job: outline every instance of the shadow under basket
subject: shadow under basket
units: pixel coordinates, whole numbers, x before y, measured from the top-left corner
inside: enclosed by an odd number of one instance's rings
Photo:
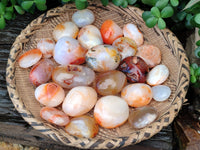
[[[98,3],[93,2],[88,8],[94,12],[96,21],[93,24],[99,28],[105,20],[111,19],[117,23],[121,28],[128,23],[132,23],[136,25],[144,35],[144,44],[152,44],[156,46],[161,50],[162,56],[162,60],[161,64],[164,64],[168,67],[170,74],[167,80],[164,84],[170,87],[172,92],[170,97],[165,102],[156,102],[153,99],[149,105],[154,107],[158,112],[159,116],[155,121],[143,129],[137,130],[131,128],[128,123],[113,129],[107,129],[100,127],[99,132],[96,137],[91,139],[85,138],[79,138],[70,135],[65,132],[62,127],[52,125],[41,119],[39,113],[42,106],[35,100],[34,93],[35,88],[29,81],[29,75],[30,69],[21,69],[17,61],[20,55],[26,51],[31,49],[36,48],[38,41],[42,38],[51,38],[53,30],[57,24],[67,21],[71,21],[72,14],[77,10],[73,4],[69,4],[50,10],[31,22],[21,33],[16,39],[11,49],[6,72],[7,80],[7,86],[10,97],[15,107],[21,115],[32,127],[51,138],[64,144],[70,146],[87,149],[105,149],[118,148],[138,143],[142,141],[150,138],[161,130],[164,126],[168,126],[173,120],[178,113],[185,99],[189,84],[189,63],[184,50],[181,44],[172,32],[167,29],[161,30],[156,27],[152,28],[147,28],[141,16],[143,11],[134,7],[130,7],[125,8],[117,7],[110,3],[107,7],[105,7]],[[87,114],[92,115],[93,110]]]

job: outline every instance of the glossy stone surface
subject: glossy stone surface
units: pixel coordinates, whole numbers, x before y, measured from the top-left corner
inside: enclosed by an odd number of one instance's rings
[[[51,107],[44,107],[40,110],[40,114],[41,118],[42,118],[50,123],[60,126],[64,126],[68,124],[70,121],[69,117],[63,112],[55,108]]]
[[[88,26],[84,26],[83,29],[82,27],[78,35],[78,40],[82,46],[83,48],[88,49],[89,49],[97,45],[103,44],[103,42],[100,31],[99,30],[96,26],[92,25],[86,25]]]
[[[131,23],[126,24],[123,28],[123,32],[125,38],[126,37],[130,38],[136,42],[137,46],[139,46],[143,44],[144,40],[144,38],[142,32],[138,29],[136,25]]]
[[[94,70],[98,72],[103,72],[111,70],[115,70],[118,66],[120,62],[120,55],[116,48],[115,48],[110,45],[98,45],[88,50],[88,52],[86,54],[86,61],[88,66]]]
[[[147,76],[147,80],[146,80],[148,84],[153,86],[161,84],[166,81],[169,75],[169,71],[167,67],[168,66],[166,66],[162,64],[160,65],[155,66],[152,70],[151,69]]]
[[[116,48],[119,52],[121,56],[121,59],[123,59],[129,56],[134,56],[136,54],[137,50],[137,46],[135,42],[136,41],[134,41],[131,39],[127,37],[121,37],[117,39],[113,42],[112,46]]]
[[[65,36],[67,36],[75,39],[77,36],[79,32],[79,29],[75,23],[71,22],[67,22],[69,21],[65,22],[64,22],[60,24],[56,25],[55,30],[54,28],[52,35],[53,33],[53,37],[55,41],[57,41],[61,38]]]
[[[152,68],[159,64],[160,64],[161,60],[161,52],[159,48],[153,45],[143,45],[139,47],[138,46],[138,51],[136,55],[137,56],[141,57],[147,64],[150,68]]]
[[[53,39],[49,38],[44,38],[40,40],[37,44],[37,48],[40,49],[41,53],[42,52],[44,58],[50,58],[53,54],[53,53],[55,46],[55,41],[54,43]]]
[[[88,112],[93,108],[96,103],[97,99],[97,95],[96,91],[92,88],[87,86],[78,86],[74,88],[73,88],[68,92],[62,105],[62,108],[65,113],[70,116],[79,116],[84,114]]]
[[[169,98],[171,94],[171,90],[168,86],[164,85],[158,85],[153,87],[152,88],[153,94],[153,98],[154,100],[162,102],[163,101],[167,100]]]
[[[70,134],[78,137],[92,138],[96,136],[99,130],[99,127],[95,120],[92,117],[84,115],[85,116],[81,116],[73,118],[72,118],[69,124],[65,126],[65,131]]]
[[[18,60],[19,66],[22,68],[28,68],[32,66],[38,62],[42,57],[42,52],[38,49],[32,49],[28,51],[27,51],[20,56]]]
[[[53,57],[57,63],[62,65],[77,64],[77,65],[81,64],[85,62],[85,56],[86,50],[83,49],[77,40],[70,37],[61,37],[63,38],[59,39],[55,46]]]
[[[109,95],[110,96],[105,96],[100,98],[97,102],[94,109],[94,116],[99,125],[100,125],[105,128],[115,128],[125,123],[128,118],[129,114],[129,108],[127,103],[121,98],[117,96]]]
[[[100,30],[103,40],[104,43],[107,44],[112,44],[114,41],[115,40],[118,38],[123,36],[123,33],[121,28],[112,20],[107,20],[105,21],[104,21],[102,25]]]
[[[95,74],[93,70],[85,66],[77,65],[69,65],[65,66],[58,66],[53,70],[52,75],[52,80],[64,88],[70,89],[77,86],[90,85],[95,79]]]
[[[137,108],[131,111],[129,116],[128,121],[131,126],[132,127],[136,129],[140,129],[145,127],[151,123],[156,119],[158,115],[156,110],[152,107],[148,106],[143,107]]]
[[[114,95],[120,92],[124,86],[125,86],[127,82],[126,75],[123,73],[119,71],[115,70],[111,71],[100,73],[97,75],[95,82],[96,84],[95,83],[96,87],[95,85],[98,94],[106,96],[104,95]]]
[[[61,104],[63,101],[65,97],[65,93],[62,87],[55,83],[51,82],[52,83],[48,83],[42,84],[35,89],[35,97],[37,101],[43,105],[50,107],[55,107]]]
[[[139,57],[135,56],[129,56],[122,60],[118,68],[121,71],[125,73],[129,82],[134,83],[138,83],[136,82],[143,83],[146,81],[146,77],[149,70],[149,69],[148,65],[144,62],[144,60]]]
[[[133,83],[135,84],[131,84],[124,87],[121,93],[121,97],[127,102],[129,106],[134,107],[140,107],[145,106],[149,104],[153,96],[152,90],[150,86],[146,84],[142,83]]]
[[[82,9],[84,10],[79,10],[75,12],[72,16],[72,21],[79,27],[84,27],[84,26],[92,24],[94,22],[95,18],[94,14],[91,10],[87,9]]]
[[[51,78],[52,72],[54,68],[54,62],[49,59],[43,59],[41,60],[31,68],[30,72],[29,77],[30,80],[33,85],[38,86],[41,84],[48,82]]]

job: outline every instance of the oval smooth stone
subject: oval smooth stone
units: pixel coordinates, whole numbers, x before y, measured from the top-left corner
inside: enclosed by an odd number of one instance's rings
[[[167,100],[171,94],[171,90],[168,86],[164,85],[159,85],[152,87],[153,95],[153,99],[160,102]]]
[[[30,72],[29,77],[30,80],[33,85],[38,86],[41,84],[45,83],[51,79],[52,72],[54,67],[54,63],[49,59],[42,59],[42,60],[38,62],[38,63],[33,66]]]
[[[161,61],[161,52],[159,48],[153,45],[143,45],[139,47],[138,46],[138,51],[136,55],[142,58],[147,64],[150,68],[152,68],[159,64]]]
[[[118,38],[123,36],[123,32],[121,28],[112,20],[107,20],[105,21],[104,21],[102,25],[100,30],[103,40],[104,43],[107,44],[112,44],[114,40],[115,41]]]
[[[100,73],[97,75],[95,82],[97,93],[101,95],[114,95],[120,92],[124,86],[125,86],[127,82],[126,75],[123,73],[119,71],[115,70],[111,71]]]
[[[62,105],[62,108],[65,113],[70,116],[79,116],[84,114],[88,112],[93,108],[96,103],[97,99],[97,94],[95,90],[93,88],[85,86],[78,86],[76,87],[71,89],[68,93]]]
[[[96,26],[92,25],[86,25],[88,26],[84,26],[80,31],[78,35],[78,40],[82,46],[83,48],[88,49],[89,49],[97,45],[103,44],[103,42],[100,31],[99,30]]]
[[[49,58],[53,55],[53,51],[55,46],[55,42],[50,38],[44,38],[40,40],[37,44],[37,48],[41,50],[40,51],[42,52],[44,58]]]
[[[66,66],[58,66],[55,68],[54,69],[52,73],[52,80],[64,88],[70,89],[77,86],[90,85],[95,79],[95,74],[93,70],[85,66],[77,65],[68,65]]]
[[[54,53],[54,55],[53,56],[56,62],[62,65],[77,64],[77,65],[81,64],[85,62],[85,58],[86,50],[83,49],[77,40],[70,37],[61,37],[63,38],[59,39],[55,46]]]
[[[94,70],[98,72],[103,72],[111,70],[115,70],[118,66],[120,62],[120,55],[116,48],[115,48],[110,45],[98,45],[88,50],[88,52],[86,54],[86,61],[88,66]]]
[[[51,107],[55,107],[61,104],[63,101],[65,97],[65,93],[62,87],[55,83],[51,82],[51,83],[42,84],[35,89],[35,97],[37,100],[37,101],[46,106]]]
[[[128,118],[129,114],[129,109],[128,105],[125,100],[117,96],[111,95],[107,96],[105,96],[100,98],[97,102],[94,109],[94,116],[99,125],[100,125],[105,128],[115,128],[125,123]]]
[[[92,138],[96,136],[99,130],[99,127],[95,120],[92,117],[84,115],[85,116],[83,116],[72,118],[69,124],[65,126],[65,131],[70,134],[78,137]]]
[[[53,37],[55,40],[56,41],[57,41],[61,38],[65,36],[70,37],[74,39],[76,38],[79,32],[79,29],[75,23],[71,22],[63,22],[65,23],[58,24],[53,31]]]
[[[55,108],[51,107],[44,107],[40,110],[40,114],[41,118],[42,118],[47,121],[51,123],[59,126],[63,126],[67,125],[70,121],[69,117],[63,112]]]
[[[128,121],[131,126],[132,127],[136,129],[140,129],[145,127],[150,124],[156,119],[158,115],[156,110],[152,107],[148,106],[144,106],[144,107],[137,108],[132,111],[131,111],[129,116]]]
[[[134,41],[131,39],[127,37],[121,37],[117,39],[113,42],[112,46],[116,48],[119,52],[121,56],[121,59],[123,59],[130,56],[134,56],[136,54],[137,50],[137,46],[135,42],[136,41]]]
[[[124,37],[126,37],[130,38],[136,42],[137,46],[139,46],[143,44],[144,40],[143,35],[139,29],[138,29],[136,25],[129,23],[127,24],[123,27],[123,31]]]
[[[142,83],[133,83],[135,84],[131,84],[124,87],[121,93],[121,97],[127,102],[129,106],[134,107],[140,107],[145,106],[149,104],[153,96],[152,90],[150,86],[146,84]]]
[[[27,51],[19,57],[18,62],[20,67],[23,68],[27,68],[32,66],[38,62],[42,57],[42,52],[38,49],[32,49],[28,51]]]
[[[72,16],[72,21],[79,27],[84,27],[84,26],[92,24],[94,22],[95,18],[94,14],[91,10],[87,9],[82,9],[84,10],[79,10],[75,12]]]
[[[147,64],[146,64],[144,60],[139,57],[135,56],[129,56],[122,60],[118,68],[121,71],[126,74],[128,81],[132,83],[145,83],[147,74],[149,72],[149,68]]]
[[[158,65],[156,66],[148,73],[146,81],[149,85],[153,86],[161,84],[166,81],[169,75],[169,71],[167,67],[165,65],[161,64],[162,65]]]

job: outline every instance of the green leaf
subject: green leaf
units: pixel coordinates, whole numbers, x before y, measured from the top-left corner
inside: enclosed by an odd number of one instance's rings
[[[21,15],[25,13],[25,12],[20,6],[16,5],[14,7],[18,14],[19,13]]]
[[[124,8],[126,8],[128,5],[128,1],[126,0],[124,0],[122,4],[120,5]]]
[[[169,1],[170,0],[158,0],[155,5],[157,7],[161,10],[165,7],[166,7]]]
[[[117,6],[121,6],[124,0],[112,0],[112,3]]]
[[[4,14],[4,18],[7,20],[11,20],[12,18],[12,12],[8,11]]]
[[[179,0],[170,0],[171,5],[174,7],[178,6],[179,4]]]
[[[43,11],[47,9],[47,8],[46,4],[36,4],[37,9],[41,11]]]
[[[63,3],[67,3],[71,0],[62,0]]]
[[[152,14],[150,11],[145,11],[142,13],[142,17],[145,22],[146,22],[146,20],[154,16]]]
[[[198,31],[198,35],[200,36],[200,28]]]
[[[200,46],[200,41],[199,39],[196,43],[197,46]]]
[[[159,18],[160,16],[160,12],[158,8],[157,7],[153,7],[151,8],[151,12],[155,17]]]
[[[25,10],[29,10],[32,6],[34,2],[32,1],[25,1],[21,3],[22,8]]]
[[[194,70],[194,75],[196,76],[200,76],[200,67],[198,67],[198,68]]]
[[[6,24],[5,20],[3,16],[1,16],[0,19],[0,29],[4,29],[6,25]]]
[[[36,8],[34,4],[33,4],[31,8],[26,12],[28,12],[32,14],[34,14]]]
[[[190,20],[186,20],[185,23],[185,27],[190,30],[194,28],[194,26],[192,25]]]
[[[158,25],[159,29],[165,29],[166,28],[166,24],[164,20],[161,18],[159,18],[158,21]]]
[[[196,14],[200,12],[199,9],[200,11],[200,2],[197,3],[191,7],[183,11],[186,11],[187,13]]]
[[[4,4],[1,2],[0,3],[0,15],[5,13],[6,8]]]
[[[16,4],[16,0],[10,0],[12,5],[15,5]]]
[[[17,2],[17,4],[21,5],[21,3],[25,0],[16,0]]]
[[[86,8],[87,6],[87,1],[85,2],[83,2],[79,0],[75,0],[75,4],[77,9],[81,10]]]
[[[197,81],[195,76],[193,74],[190,78],[190,82],[192,83],[196,83],[196,81]]]
[[[46,0],[35,0],[33,1],[37,4],[35,5],[45,5],[46,4]]]
[[[1,0],[2,4],[3,3],[6,7],[8,3],[8,0]]]
[[[194,75],[194,68],[190,66],[190,75]]]
[[[6,7],[6,11],[12,12],[13,14],[14,11],[13,6],[9,6],[11,7]]]
[[[200,2],[200,0],[190,0],[187,4],[183,10],[185,10],[193,6],[197,3]]]
[[[195,15],[194,18],[195,23],[199,24],[200,26],[200,13],[199,13]]]
[[[135,4],[137,1],[138,0],[128,0],[128,4],[131,5]]]
[[[197,69],[198,67],[199,66],[195,63],[192,63],[191,66],[193,69]]]
[[[198,58],[200,58],[200,47],[197,47],[195,50],[195,56]]]
[[[171,17],[174,13],[174,11],[172,7],[170,6],[166,6],[168,7],[163,8],[161,12],[161,17],[163,18],[167,18]]]
[[[140,8],[141,6],[141,5],[137,3],[133,5],[135,6],[133,7],[137,7]]]
[[[187,14],[186,16],[185,27],[188,29],[193,29],[195,27],[191,24],[193,17],[191,14]]]
[[[107,6],[109,2],[109,0],[101,0],[101,3],[104,5],[102,6]]]
[[[159,20],[155,17],[151,17],[146,20],[146,25],[150,28],[154,27],[157,23],[158,21]]]
[[[192,14],[187,14],[186,19],[186,20],[190,21],[193,17],[193,15]]]
[[[182,11],[181,11],[176,14],[176,15],[179,21],[183,21],[187,14],[186,12]]]
[[[158,0],[142,0],[142,3],[150,6],[155,6],[155,5],[157,1]]]
[[[88,0],[81,0],[79,1],[85,2]]]

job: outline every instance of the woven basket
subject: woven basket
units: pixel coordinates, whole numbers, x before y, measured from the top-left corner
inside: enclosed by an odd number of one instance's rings
[[[88,8],[94,12],[96,19],[94,23],[99,29],[104,20],[112,19],[121,27],[127,23],[132,23],[136,24],[143,34],[145,39],[145,44],[148,43],[159,47],[162,53],[162,64],[165,64],[169,69],[170,75],[165,84],[171,88],[172,94],[168,100],[160,103],[152,100],[153,101],[149,104],[158,110],[159,116],[157,120],[143,129],[137,130],[132,129],[127,123],[114,129],[105,129],[100,127],[100,131],[96,137],[92,139],[74,137],[64,132],[63,128],[52,125],[41,119],[39,115],[39,112],[42,106],[35,100],[34,93],[35,87],[30,84],[29,79],[29,69],[21,69],[16,61],[23,52],[36,47],[37,42],[42,38],[52,37],[52,31],[57,24],[71,19],[72,14],[76,11],[76,7],[72,4],[68,4],[64,6],[53,9],[47,12],[31,22],[21,33],[16,39],[11,49],[6,72],[7,78],[7,86],[10,97],[15,107],[24,119],[34,128],[55,140],[63,143],[69,146],[74,146],[79,148],[92,149],[105,149],[118,148],[133,144],[139,143],[140,141],[148,139],[160,131],[164,126],[168,126],[173,120],[179,111],[185,99],[185,97],[189,84],[189,64],[184,50],[180,43],[172,32],[167,29],[163,30],[160,30],[156,27],[149,29],[145,24],[141,17],[142,11],[134,7],[121,8],[110,4],[106,7],[104,7],[100,4],[94,1]]]

